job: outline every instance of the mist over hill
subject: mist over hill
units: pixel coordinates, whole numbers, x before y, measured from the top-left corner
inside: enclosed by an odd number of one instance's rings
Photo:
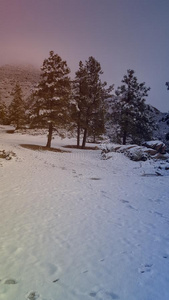
[[[40,74],[40,69],[28,64],[18,65],[11,65],[5,64],[7,65],[0,66],[0,92],[2,100],[7,104],[5,105],[9,105],[12,99],[12,95],[11,94],[14,87],[16,83],[19,83],[22,89],[23,95],[25,101],[30,94],[31,90],[36,84],[39,80]]]

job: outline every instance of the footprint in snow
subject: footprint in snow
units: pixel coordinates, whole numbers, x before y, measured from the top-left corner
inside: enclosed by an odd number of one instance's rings
[[[88,270],[86,270],[82,272],[83,274],[88,273]]]
[[[4,283],[5,284],[11,285],[12,284],[17,284],[17,281],[14,279],[6,279]]]
[[[54,280],[53,279],[53,283],[55,283],[59,281],[59,278],[58,278]]]
[[[163,202],[164,201],[160,199],[156,199],[156,200],[153,201],[159,203]]]
[[[104,262],[105,259],[103,258],[104,259],[100,259],[100,262]]]
[[[120,201],[125,204],[128,204],[127,207],[133,210],[138,211],[138,209],[137,209],[131,205],[130,205],[128,200],[125,200],[121,199]]]
[[[26,296],[26,299],[31,300],[35,300],[39,298],[39,294],[35,291],[33,291],[29,292]]]
[[[89,296],[94,297],[96,297],[97,293],[95,292],[91,292],[90,294],[89,292]]]
[[[124,199],[120,200],[122,203],[129,203],[129,201],[127,200],[122,200]]]
[[[54,276],[54,280],[56,278],[58,278],[58,273],[60,268],[58,268],[60,267],[52,263],[48,262],[41,262],[39,266],[42,271],[46,270],[45,271],[46,273],[53,278]]]
[[[137,211],[139,210],[135,208],[131,205],[127,205],[127,207],[133,210]]]
[[[157,216],[163,217],[163,214],[157,211],[154,211],[154,214],[159,215]]]
[[[99,290],[98,292],[94,292],[94,291],[89,293],[89,296],[95,298],[93,297],[98,297],[98,299],[102,300],[107,299],[105,300],[110,300],[119,299],[119,296],[116,294],[112,292],[108,292],[103,290]]]
[[[139,272],[143,274],[144,273],[152,271],[151,270],[151,266],[152,268],[153,264],[146,264],[142,267],[144,268],[139,269]]]

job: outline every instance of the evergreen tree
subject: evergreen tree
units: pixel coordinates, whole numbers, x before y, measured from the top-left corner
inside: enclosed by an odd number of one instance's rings
[[[41,68],[42,72],[40,81],[38,85],[34,94],[36,96],[34,106],[35,111],[36,109],[37,122],[44,123],[48,126],[48,134],[47,147],[51,147],[51,143],[53,131],[55,128],[59,134],[59,129],[65,128],[69,120],[69,110],[71,90],[71,82],[68,76],[70,70],[67,65],[66,61],[63,61],[60,56],[56,54],[52,51],[50,52],[49,58],[44,60],[43,65]]]
[[[26,115],[25,112],[25,103],[23,99],[22,90],[19,84],[17,83],[14,88],[12,93],[13,97],[13,99],[10,105],[9,106],[9,116],[10,122],[14,124],[16,127],[16,129],[18,129],[24,124],[25,124]]]
[[[112,102],[112,113],[111,115],[112,121],[120,130],[120,136],[122,139],[123,144],[126,144],[127,138],[130,138],[131,142],[137,143],[141,143],[143,139],[147,140],[151,138],[152,130],[154,127],[154,123],[152,119],[145,103],[145,97],[148,96],[148,92],[150,89],[145,86],[145,83],[141,83],[139,84],[133,70],[127,70],[127,75],[124,76],[122,81],[123,85],[118,88],[115,93],[116,95]]]
[[[83,64],[81,60],[79,63],[79,69],[76,73],[76,76],[74,81],[73,82],[73,97],[75,102],[73,103],[72,108],[72,120],[74,120],[74,127],[78,128],[77,129],[77,147],[81,146],[80,145],[80,134],[81,134],[84,122],[84,113],[86,102],[87,82],[87,74],[86,69]]]
[[[114,86],[112,86],[107,89],[106,88],[107,83],[105,82],[102,83],[100,77],[103,73],[99,62],[97,62],[95,58],[89,57],[88,61],[86,61],[85,65],[80,61],[79,65],[79,69],[76,73],[76,76],[74,81],[73,90],[73,94],[76,105],[75,106],[76,108],[74,112],[74,120],[76,124],[77,128],[77,147],[80,143],[80,134],[83,130],[83,135],[82,148],[85,148],[86,140],[88,135],[91,134],[95,137],[100,134],[104,132],[104,100],[109,97],[112,90]]]
[[[103,106],[94,114],[92,120],[91,118],[90,125],[88,131],[88,136],[91,137],[91,141],[94,143],[96,143],[98,137],[100,137],[104,132],[105,134],[105,106]]]
[[[7,124],[8,120],[8,114],[6,104],[2,101],[1,96],[0,94],[0,123],[4,125]]]
[[[46,121],[41,117],[42,99],[37,96],[35,91],[33,92],[32,92],[27,100],[27,106],[29,119],[29,123],[31,128],[35,128],[37,127],[41,128],[45,127],[46,123]]]

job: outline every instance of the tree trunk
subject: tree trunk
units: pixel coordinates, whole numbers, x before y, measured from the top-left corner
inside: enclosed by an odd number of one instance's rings
[[[46,147],[50,148],[51,146],[52,137],[53,129],[53,125],[51,121],[49,124],[48,137],[48,138],[47,142]]]
[[[86,148],[85,147],[87,136],[87,128],[85,128],[84,131],[83,140],[82,145],[82,149]]]
[[[127,131],[125,130],[123,134],[123,145],[126,145]]]
[[[18,130],[20,126],[19,125],[19,120],[17,120],[16,125],[16,130]]]
[[[93,137],[93,143],[96,143],[96,134],[94,132]]]
[[[125,124],[123,128],[123,145],[126,145],[126,143],[128,132],[128,119],[127,121],[126,119]],[[128,117],[128,113],[126,113],[127,119]]]
[[[78,122],[77,133],[77,148],[81,147],[80,146],[80,125]]]

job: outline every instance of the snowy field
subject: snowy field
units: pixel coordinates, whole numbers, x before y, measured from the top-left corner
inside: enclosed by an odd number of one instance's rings
[[[71,153],[57,153],[45,151],[38,151],[22,148],[20,144],[34,144],[45,145],[47,136],[37,136],[5,133],[4,126],[0,126],[0,150],[13,151],[17,155],[10,160],[0,159],[0,300],[93,300],[169,300],[169,171],[164,172],[163,176],[155,176],[155,166],[161,162],[156,163],[152,161],[141,162],[132,162],[121,153],[113,153],[113,158],[106,160],[101,160],[101,150],[83,150],[71,149]],[[52,147],[60,147],[76,142],[72,140],[55,138],[52,143]]]

